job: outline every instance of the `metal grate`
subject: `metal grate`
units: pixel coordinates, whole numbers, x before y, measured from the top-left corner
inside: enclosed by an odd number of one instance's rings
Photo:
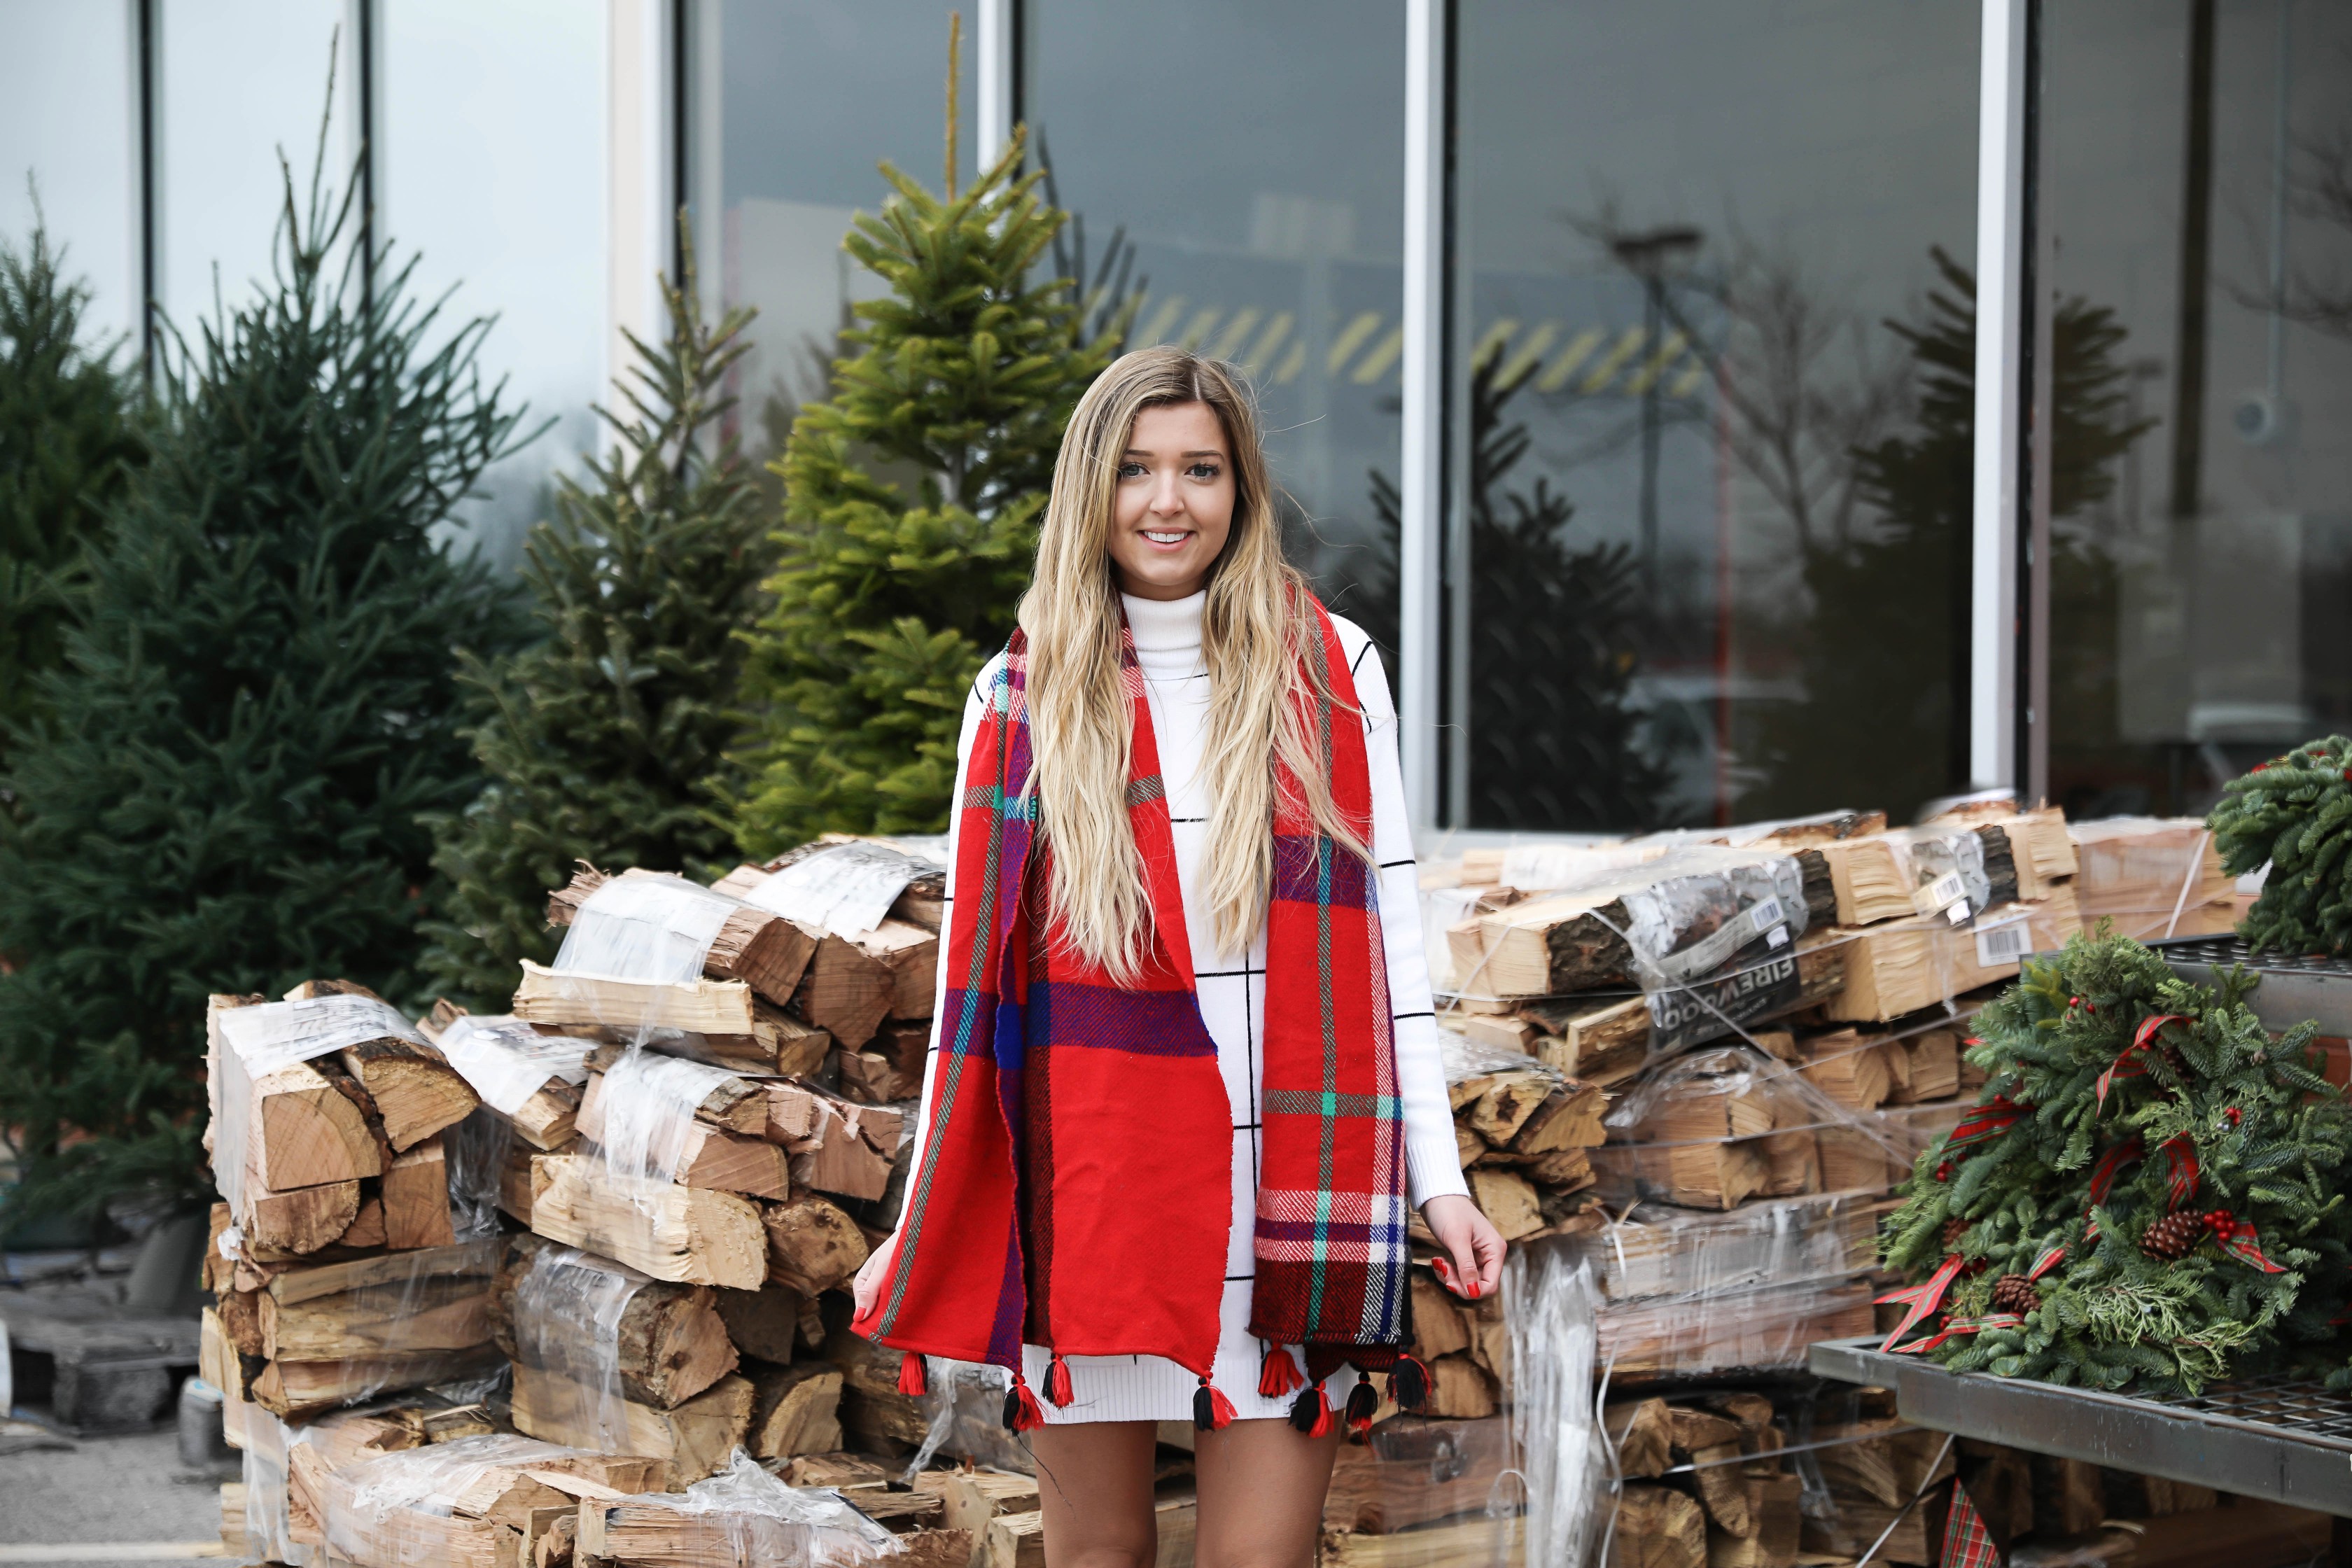
[[[2315,1380],[2272,1376],[2213,1385],[2196,1395],[2140,1394],[2139,1399],[2187,1414],[2258,1425],[2301,1436],[2352,1442],[2352,1393],[2332,1391]]]

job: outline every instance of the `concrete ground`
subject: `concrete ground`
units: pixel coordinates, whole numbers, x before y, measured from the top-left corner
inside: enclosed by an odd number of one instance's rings
[[[194,1563],[200,1560],[190,1549],[202,1544],[210,1562],[220,1562],[218,1488],[221,1480],[236,1479],[235,1469],[193,1474],[181,1464],[173,1429],[57,1441],[61,1447],[7,1452],[29,1429],[20,1422],[0,1428],[0,1564],[70,1562],[86,1565]],[[105,1543],[138,1547],[137,1554],[82,1555],[89,1547]],[[31,1548],[73,1548],[65,1555],[46,1554]]]

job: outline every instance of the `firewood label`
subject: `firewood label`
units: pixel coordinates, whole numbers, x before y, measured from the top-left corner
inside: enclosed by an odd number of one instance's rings
[[[1728,1024],[1746,1024],[1793,1005],[1800,995],[1801,981],[1793,951],[1761,942],[1754,944],[1755,960],[1721,975],[1652,991],[1645,999],[1652,1024],[1651,1050],[1654,1056],[1725,1035]]]

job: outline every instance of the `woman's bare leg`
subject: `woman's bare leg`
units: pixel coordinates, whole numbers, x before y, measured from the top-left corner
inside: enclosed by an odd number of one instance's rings
[[[1326,1438],[1309,1438],[1279,1418],[1237,1421],[1220,1431],[1197,1433],[1198,1529],[1195,1568],[1313,1568],[1325,1500],[1341,1434],[1339,1422]]]
[[[1156,1546],[1153,1488],[1156,1430],[1152,1422],[1118,1421],[1039,1426],[1027,1435],[1037,1464],[1046,1568],[1154,1568]]]

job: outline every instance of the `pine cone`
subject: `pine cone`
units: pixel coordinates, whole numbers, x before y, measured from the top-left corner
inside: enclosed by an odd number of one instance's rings
[[[2037,1310],[2042,1302],[2035,1285],[2023,1275],[2009,1274],[2001,1277],[1994,1285],[1990,1299],[1994,1310],[2022,1315]]]
[[[2167,1215],[2148,1226],[2141,1238],[2140,1245],[2144,1253],[2152,1258],[2169,1260],[2182,1258],[2196,1246],[2209,1226],[2204,1215],[2189,1213]]]
[[[1948,1256],[1958,1250],[1959,1243],[1969,1226],[1967,1220],[1958,1217],[1947,1218],[1942,1228],[1941,1238],[1943,1250]]]

